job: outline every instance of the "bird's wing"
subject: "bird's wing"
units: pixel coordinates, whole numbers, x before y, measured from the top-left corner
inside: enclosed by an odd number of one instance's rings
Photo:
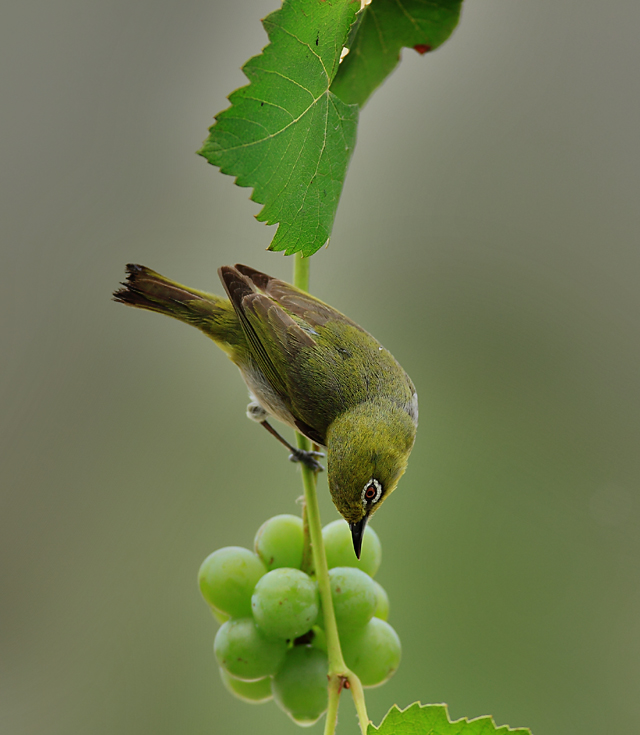
[[[243,327],[253,358],[273,388],[281,397],[285,404],[290,406],[291,387],[287,378],[289,366],[303,347],[314,347],[316,343],[311,334],[313,330],[306,331],[284,310],[274,298],[257,290],[251,278],[241,272],[239,268],[224,265],[218,272],[226,291]]]
[[[379,346],[376,340],[345,316],[321,301],[286,283],[243,265],[220,267],[219,274],[245,332],[251,355],[271,386],[277,393],[300,431],[318,444],[326,444],[326,431],[333,418],[361,395],[365,397],[370,385],[377,385],[381,378],[377,369],[370,370],[380,363]],[[355,349],[348,334],[351,329],[362,333],[363,338],[355,341]]]
[[[362,328],[343,314],[320,300],[301,290],[281,280],[274,278],[243,264],[236,264],[235,269],[240,273],[246,276],[257,288],[291,313],[305,322],[311,328],[324,326],[328,321],[342,322],[365,332]]]

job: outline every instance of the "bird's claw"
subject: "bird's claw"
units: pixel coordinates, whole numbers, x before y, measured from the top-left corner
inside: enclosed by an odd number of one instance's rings
[[[324,453],[316,451],[295,449],[289,456],[289,460],[293,462],[301,462],[312,471],[317,472],[323,471],[325,468],[317,461],[316,457],[320,458],[325,456]]]

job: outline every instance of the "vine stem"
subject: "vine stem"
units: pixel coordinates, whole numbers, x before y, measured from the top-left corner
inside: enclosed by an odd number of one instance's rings
[[[339,697],[342,690],[347,684],[353,696],[362,735],[366,735],[369,722],[362,685],[358,677],[347,668],[342,654],[333,605],[328,569],[322,534],[322,529],[316,488],[317,484],[316,474],[305,465],[301,464],[306,513],[314,565],[322,607],[326,637],[329,668],[328,675],[328,691],[329,699],[324,735],[334,735],[336,729]],[[294,257],[294,275],[293,282],[296,287],[305,291],[309,291],[309,258],[304,258],[298,252]],[[310,448],[310,441],[305,437],[297,432],[297,446],[307,452]]]

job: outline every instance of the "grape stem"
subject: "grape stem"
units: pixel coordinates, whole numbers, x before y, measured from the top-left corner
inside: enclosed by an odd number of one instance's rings
[[[316,489],[317,481],[317,474],[303,463],[301,466],[307,519],[316,577],[318,585],[324,620],[329,667],[328,676],[328,707],[324,735],[334,735],[336,729],[339,698],[341,692],[347,685],[352,694],[362,735],[366,735],[369,722],[362,684],[357,676],[347,668],[342,654],[333,605],[328,569],[322,534],[322,529]],[[293,282],[296,287],[305,291],[309,291],[309,270],[310,258],[304,258],[298,252],[294,257],[294,267]],[[297,445],[300,449],[307,451],[311,448],[309,440],[301,434],[296,433]]]
[[[303,553],[301,567],[302,571],[311,576],[315,575],[312,553],[311,539],[310,537],[308,515],[306,502],[302,502],[302,509],[303,531]]]

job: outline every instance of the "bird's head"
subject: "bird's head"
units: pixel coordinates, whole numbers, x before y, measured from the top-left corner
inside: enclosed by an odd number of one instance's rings
[[[407,412],[390,401],[364,403],[342,414],[332,422],[327,432],[327,463],[329,487],[334,504],[350,526],[356,555],[359,559],[363,536],[368,520],[395,488],[406,467],[416,434],[416,424]]]

